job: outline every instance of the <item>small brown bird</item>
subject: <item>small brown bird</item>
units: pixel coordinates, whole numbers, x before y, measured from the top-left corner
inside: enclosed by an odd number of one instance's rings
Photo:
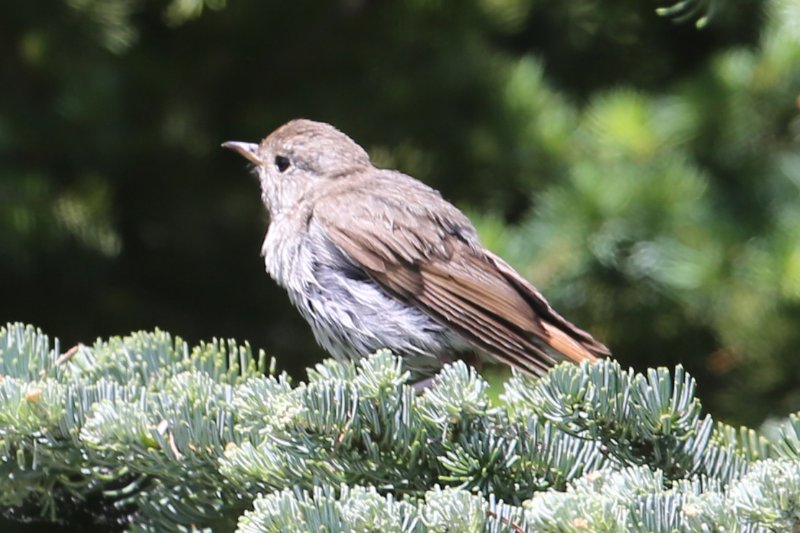
[[[255,165],[271,222],[262,248],[267,271],[288,292],[290,299],[309,323],[320,346],[339,359],[361,357],[384,347],[403,357],[407,367],[418,376],[429,376],[455,357],[472,360],[485,355],[537,376],[561,360],[583,361],[610,354],[606,347],[556,313],[536,288],[479,242],[476,230],[466,216],[433,189],[400,172],[374,168],[366,151],[343,133],[328,124],[306,120],[292,120],[269,135],[259,144],[226,141],[222,146],[235,150]]]

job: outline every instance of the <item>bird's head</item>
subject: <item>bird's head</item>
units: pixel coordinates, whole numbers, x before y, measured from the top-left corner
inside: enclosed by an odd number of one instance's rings
[[[253,164],[259,177],[263,200],[271,216],[275,216],[294,207],[310,190],[325,181],[345,178],[372,166],[367,152],[348,136],[329,124],[303,119],[289,121],[271,133],[260,144],[232,141],[221,145],[237,152]]]

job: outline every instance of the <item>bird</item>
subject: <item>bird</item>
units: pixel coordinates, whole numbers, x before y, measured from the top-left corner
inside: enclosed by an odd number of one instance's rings
[[[258,179],[269,222],[262,249],[266,270],[309,324],[318,344],[337,360],[355,360],[385,348],[400,356],[406,369],[421,379],[434,376],[445,364],[461,359],[478,366],[483,360],[498,361],[529,375],[540,376],[560,361],[591,361],[610,355],[609,348],[559,315],[535,286],[480,242],[476,229],[467,216],[428,185],[402,172],[374,167],[366,150],[344,133],[330,124],[299,118],[282,125],[258,143],[231,141],[221,144],[249,160]]]

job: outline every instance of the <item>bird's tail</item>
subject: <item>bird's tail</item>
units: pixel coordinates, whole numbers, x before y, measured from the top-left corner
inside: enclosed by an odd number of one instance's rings
[[[564,321],[569,329],[569,333],[560,327],[551,323],[544,322],[543,327],[548,337],[548,343],[552,349],[568,359],[574,362],[578,363],[584,360],[592,361],[596,361],[598,357],[605,357],[611,355],[607,347],[593,338],[587,333],[579,329],[568,322]]]

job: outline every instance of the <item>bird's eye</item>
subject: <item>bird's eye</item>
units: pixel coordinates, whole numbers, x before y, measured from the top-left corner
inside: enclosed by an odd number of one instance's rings
[[[288,158],[284,156],[279,155],[275,156],[274,163],[279,172],[283,172],[290,166],[290,162]]]

